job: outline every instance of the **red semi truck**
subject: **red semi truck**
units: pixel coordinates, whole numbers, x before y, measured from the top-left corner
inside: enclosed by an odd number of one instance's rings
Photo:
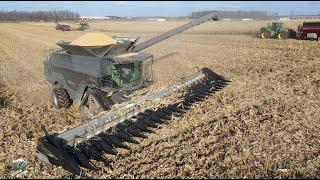
[[[300,39],[306,39],[319,40],[320,36],[320,21],[314,21],[312,22],[303,22],[303,24],[298,26],[297,38],[298,37]]]

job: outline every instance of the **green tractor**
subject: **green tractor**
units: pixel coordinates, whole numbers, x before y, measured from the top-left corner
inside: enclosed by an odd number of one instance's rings
[[[268,22],[268,26],[260,28],[260,35],[262,39],[276,38],[279,39],[286,39],[291,38],[296,36],[296,32],[294,30],[286,28],[283,28],[283,23],[281,22],[272,22],[272,23],[271,27]]]
[[[80,21],[80,25],[79,30],[82,31],[83,31],[90,28],[89,24],[86,22],[82,21],[81,23]]]

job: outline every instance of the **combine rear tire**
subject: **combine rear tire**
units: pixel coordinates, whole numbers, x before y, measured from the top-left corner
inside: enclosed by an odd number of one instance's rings
[[[261,34],[261,38],[264,39],[268,39],[269,38],[269,34],[266,32],[262,32]]]
[[[53,105],[57,108],[69,108],[71,106],[72,102],[66,89],[62,88],[54,88],[52,91],[52,101]]]

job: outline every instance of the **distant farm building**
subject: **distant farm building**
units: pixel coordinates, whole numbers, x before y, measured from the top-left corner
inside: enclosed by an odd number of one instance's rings
[[[231,21],[231,19],[223,19],[223,21]]]
[[[163,22],[167,20],[163,18],[162,18],[158,19],[155,20],[161,22]]]
[[[289,17],[281,17],[279,20],[281,21],[288,20],[289,20]]]
[[[242,21],[252,21],[254,19],[250,18],[243,18]]]
[[[83,16],[79,17],[83,20],[86,19],[110,19],[110,17],[92,17]]]
[[[163,22],[167,20],[163,18],[162,18],[147,18],[147,20],[154,21]]]

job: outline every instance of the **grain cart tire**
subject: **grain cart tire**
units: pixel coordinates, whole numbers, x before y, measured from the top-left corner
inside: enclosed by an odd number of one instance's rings
[[[261,38],[264,39],[269,39],[269,33],[265,31],[263,32],[261,32]]]
[[[297,32],[295,30],[291,29],[287,29],[288,33],[288,38],[298,39],[297,38]]]
[[[277,36],[278,39],[288,39],[289,33],[286,31],[283,31],[279,32],[279,34]]]
[[[66,89],[62,88],[54,88],[52,91],[52,101],[53,105],[57,108],[69,108],[71,106],[72,102]]]

